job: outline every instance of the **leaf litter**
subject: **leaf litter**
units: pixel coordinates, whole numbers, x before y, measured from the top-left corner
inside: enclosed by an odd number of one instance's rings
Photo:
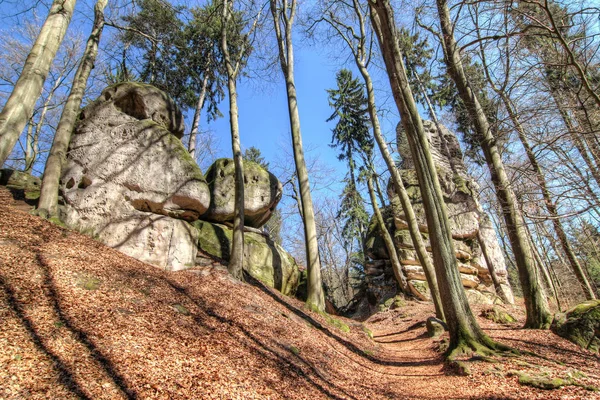
[[[335,316],[351,328],[344,333],[323,316],[307,310],[301,301],[288,298],[257,283],[240,284],[231,279],[222,265],[214,265],[190,271],[168,272],[140,262],[87,237],[54,225],[14,208],[13,199],[5,189],[0,187],[0,399],[120,399],[476,399],[600,399],[594,388],[600,387],[600,357],[546,331],[520,329],[525,316],[518,307],[508,309],[520,322],[506,326],[480,318],[479,322],[491,337],[516,348],[543,356],[497,357],[494,363],[468,359],[470,375],[461,377],[445,363],[440,349],[447,335],[435,339],[427,338],[423,322],[434,313],[432,305],[413,301],[398,309],[378,313],[363,323]],[[528,378],[565,383],[552,390],[518,383]]]

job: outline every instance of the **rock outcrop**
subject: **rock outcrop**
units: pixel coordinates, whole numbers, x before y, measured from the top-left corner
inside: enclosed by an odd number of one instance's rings
[[[558,335],[567,339],[580,346],[596,353],[600,352],[600,300],[591,300],[580,304],[574,307],[566,313],[557,313],[551,326],[551,330]]]
[[[40,195],[41,183],[41,179],[24,172],[18,171],[11,169],[0,169],[0,185],[6,186],[12,193],[15,198],[21,199],[29,203],[35,204]]]
[[[270,218],[282,195],[282,185],[276,177],[258,164],[250,161],[244,161],[244,179],[245,183],[244,190],[244,221],[245,225],[256,228],[263,226]],[[233,159],[222,158],[218,160],[207,170],[206,177],[211,192],[211,204],[203,219],[215,222],[232,222],[234,213],[234,197],[235,193],[234,174],[235,170]]]
[[[138,259],[163,268],[180,269],[193,266],[195,259],[196,233],[186,221],[196,220],[206,211],[210,203],[210,194],[202,172],[181,143],[184,128],[181,112],[167,95],[152,86],[138,83],[123,83],[106,88],[98,99],[82,110],[80,120],[74,132],[69,148],[66,167],[61,178],[61,189],[65,205],[64,223],[95,236],[104,243]]]
[[[274,288],[287,295],[294,295],[299,285],[300,274],[298,266],[292,256],[276,243],[261,233],[255,232],[244,232],[244,269],[252,276],[270,287]],[[230,227],[223,225],[200,220],[193,223],[194,227],[198,229],[198,246],[201,252],[229,262],[232,242],[232,231]]]
[[[501,285],[502,296],[512,303],[513,299],[512,292],[508,282],[505,262],[494,231],[488,218],[478,205],[478,188],[474,181],[467,175],[458,141],[454,135],[443,126],[439,135],[433,122],[424,121],[448,214],[460,275],[470,301],[491,304],[498,301],[487,262],[482,250],[484,248]],[[411,290],[416,297],[424,300],[431,298],[424,273],[413,246],[405,216],[398,197],[391,183],[388,187],[388,196],[391,204],[382,210],[388,229],[393,233],[395,245]],[[368,286],[373,298],[380,300],[395,294],[395,282],[387,250],[381,238],[376,222],[372,218],[365,242],[365,252],[369,259],[366,270]],[[406,138],[398,125],[398,148],[402,157],[401,176],[417,218],[421,234],[428,251],[431,251],[425,214],[416,173]]]
[[[137,259],[171,271],[192,268],[198,265],[198,255],[206,254],[228,261],[232,231],[228,227],[198,220],[199,218],[228,223],[233,218],[233,161],[225,159],[218,160],[209,170],[210,189],[201,170],[181,143],[184,128],[182,116],[178,108],[166,94],[150,85],[134,83],[123,83],[106,88],[99,98],[83,110],[70,144],[66,167],[61,178],[62,207],[61,218],[66,225],[98,238],[101,242]],[[245,236],[245,269],[254,277],[286,294],[293,294],[297,289],[299,277],[298,268],[293,258],[279,246],[259,232],[247,232]],[[269,219],[281,196],[281,185],[275,177],[255,163],[246,162],[246,224],[259,228]]]

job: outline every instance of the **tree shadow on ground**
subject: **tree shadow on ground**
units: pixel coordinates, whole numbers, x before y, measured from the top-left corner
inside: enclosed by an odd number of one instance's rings
[[[348,398],[353,399],[357,399],[341,387],[328,382],[327,378],[316,368],[309,362],[298,355],[294,355],[301,366],[297,365],[289,359],[292,353],[284,347],[280,346],[279,350],[269,345],[257,335],[251,332],[245,327],[239,323],[223,316],[217,311],[203,301],[189,294],[187,289],[170,280],[165,277],[165,282],[173,289],[181,295],[185,296],[189,301],[193,303],[209,317],[214,319],[220,323],[231,326],[240,331],[254,344],[254,350],[259,352],[264,356],[275,361],[284,367],[285,373],[292,376],[297,375],[329,398],[336,399]],[[206,327],[205,322],[201,316],[197,315],[193,315],[194,321]],[[309,370],[313,374],[319,377],[324,383],[319,382],[304,371],[300,366]],[[326,387],[326,385],[331,387],[337,391],[343,393],[344,397],[341,397]]]
[[[119,372],[110,358],[104,355],[85,331],[77,328],[63,310],[60,295],[56,289],[52,276],[51,269],[41,250],[36,246],[27,246],[27,250],[35,254],[36,263],[39,268],[39,272],[43,280],[43,297],[36,300],[46,302],[52,307],[54,325],[66,328],[74,339],[85,348],[88,354],[95,363],[114,384],[126,399],[138,399],[137,393],[129,387],[126,380]],[[91,399],[77,381],[76,372],[63,359],[46,344],[47,340],[38,330],[35,325],[42,321],[36,321],[24,311],[27,305],[20,300],[18,294],[8,280],[0,275],[0,285],[6,294],[8,304],[28,333],[36,347],[53,361],[53,365],[58,373],[60,383],[75,395],[84,399]],[[49,241],[42,232],[42,241]]]
[[[276,294],[259,281],[248,276],[247,282],[258,288],[264,293],[296,315],[304,320],[330,338],[336,341],[353,353],[378,365],[402,367],[434,365],[442,365],[444,360],[441,356],[432,359],[420,361],[408,361],[410,362],[385,360],[366,353],[353,343],[339,336],[332,332],[325,326],[304,311],[284,301]]]

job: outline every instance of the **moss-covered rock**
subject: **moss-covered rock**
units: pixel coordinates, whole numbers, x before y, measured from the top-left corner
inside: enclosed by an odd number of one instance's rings
[[[244,232],[244,269],[252,276],[265,284],[278,290],[287,295],[294,295],[299,285],[300,273],[294,258],[276,243],[261,234],[250,232]],[[198,231],[198,249],[210,255],[228,261],[231,253],[232,230],[224,225],[198,220],[192,224]]]
[[[591,300],[580,304],[565,313],[557,314],[556,315],[552,324],[551,330],[558,335],[565,338],[578,345],[594,352],[600,352],[600,300]]]
[[[0,185],[6,186],[13,194],[15,198],[24,200],[31,204],[36,204],[40,194],[41,182],[40,178],[33,176],[27,173],[11,169],[0,169]]]
[[[485,318],[500,324],[509,324],[517,322],[516,318],[515,318],[507,312],[498,306],[493,306],[495,307],[485,309],[481,311],[481,316]]]
[[[258,228],[264,225],[270,218],[282,195],[282,186],[279,180],[271,173],[255,162],[249,161],[244,161],[244,221],[246,226]],[[215,161],[206,172],[206,177],[211,195],[211,204],[203,219],[216,222],[232,222],[234,214],[235,186],[235,171],[234,160],[227,158],[223,158]]]

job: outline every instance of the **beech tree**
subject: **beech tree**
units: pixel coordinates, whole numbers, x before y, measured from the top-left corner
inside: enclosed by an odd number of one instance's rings
[[[304,225],[308,281],[308,287],[307,306],[321,312],[325,310],[325,304],[321,274],[321,268],[315,220],[315,214],[310,189],[309,179],[303,149],[297,100],[297,96],[294,78],[294,56],[292,38],[292,27],[296,14],[297,0],[270,0],[270,8],[273,20],[277,43],[280,66],[285,80],[293,150],[300,193],[300,204],[302,209],[301,213]]]
[[[233,227],[232,249],[228,269],[231,275],[243,281],[244,244],[244,177],[243,160],[241,148],[238,117],[239,115],[237,99],[237,79],[251,51],[250,38],[255,29],[260,17],[260,11],[256,16],[247,33],[237,35],[230,38],[231,29],[236,32],[242,32],[246,27],[241,14],[233,11],[233,0],[223,0],[222,4],[221,25],[221,51],[226,69],[229,106],[230,127],[235,174],[234,216]]]
[[[374,84],[369,70],[374,50],[372,46],[372,33],[367,20],[369,12],[358,0],[354,0],[350,3],[344,2],[336,2],[326,8],[322,16],[314,22],[313,26],[322,21],[328,24],[350,51],[363,80],[366,89],[367,107],[374,137],[383,158],[390,173],[395,191],[399,198],[409,230],[412,241],[420,263],[424,270],[436,310],[436,314],[439,319],[444,320],[444,314],[439,293],[438,284],[435,275],[434,267],[425,247],[414,211],[398,170],[390,151],[386,140],[382,132],[377,109]]]
[[[95,6],[93,27],[85,48],[83,56],[73,79],[71,90],[64,108],[53,140],[53,144],[46,162],[40,195],[37,208],[38,215],[47,218],[57,216],[58,189],[61,171],[66,160],[66,155],[72,132],[74,128],[90,73],[94,66],[100,39],[104,26],[104,10],[108,2],[107,0],[98,0]]]
[[[52,64],[54,58],[63,39],[71,19],[76,0],[55,0],[52,4],[47,18],[43,25],[34,45],[27,58],[22,72],[0,114],[0,166],[6,161],[32,113],[35,104],[41,93],[42,88]]]
[[[388,0],[369,0],[370,17],[378,39],[396,104],[400,113],[403,126],[406,133],[413,158],[423,200],[432,249],[435,268],[445,316],[450,335],[448,355],[451,359],[459,354],[472,351],[484,354],[491,354],[498,350],[505,350],[509,348],[491,340],[480,328],[469,306],[460,278],[446,210],[434,163],[432,159],[426,134],[412,94],[398,42],[398,35],[392,8]]]
[[[552,320],[552,316],[549,310],[545,294],[535,267],[532,250],[525,227],[525,222],[519,208],[509,180],[504,167],[489,121],[476,93],[472,88],[464,70],[458,46],[454,37],[452,24],[446,0],[436,0],[443,42],[444,59],[449,74],[456,86],[458,93],[467,112],[474,130],[478,137],[483,151],[498,198],[502,207],[507,230],[519,272],[519,277],[524,293],[527,315],[525,327],[543,329],[548,328]]]

